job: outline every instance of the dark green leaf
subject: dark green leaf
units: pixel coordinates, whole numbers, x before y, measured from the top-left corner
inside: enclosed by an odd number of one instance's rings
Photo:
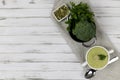
[[[98,56],[100,60],[103,60],[107,57],[105,55],[101,54],[98,55]]]

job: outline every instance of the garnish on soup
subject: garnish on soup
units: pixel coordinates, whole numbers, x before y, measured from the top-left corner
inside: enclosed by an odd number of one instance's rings
[[[98,55],[99,59],[100,60],[104,60],[106,57],[106,55],[100,54]]]

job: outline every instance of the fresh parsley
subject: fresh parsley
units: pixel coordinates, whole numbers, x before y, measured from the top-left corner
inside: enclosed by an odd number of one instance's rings
[[[101,60],[105,60],[106,56],[107,55],[100,54],[98,56],[100,61]]]
[[[67,30],[70,32],[71,31],[73,35],[74,35],[80,40],[84,41],[88,41],[94,37],[95,37],[96,31],[96,26],[94,22],[94,17],[93,19],[94,15],[92,11],[91,13],[90,7],[86,4],[88,3],[84,3],[80,2],[80,3],[76,5],[75,3],[71,2],[70,12],[70,16],[67,21],[66,24],[68,24],[68,26]]]

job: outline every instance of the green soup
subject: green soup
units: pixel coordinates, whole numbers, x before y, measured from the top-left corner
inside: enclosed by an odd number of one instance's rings
[[[99,69],[105,67],[108,62],[108,55],[107,51],[103,48],[98,46],[91,48],[88,53],[87,56],[87,61],[90,67],[97,69]],[[105,55],[106,56],[104,60],[100,60],[98,55]]]

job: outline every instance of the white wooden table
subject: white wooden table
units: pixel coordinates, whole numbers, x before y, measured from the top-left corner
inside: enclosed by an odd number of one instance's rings
[[[85,80],[82,73],[83,73],[83,69],[80,64],[78,59],[76,58],[75,54],[72,53],[72,51],[63,37],[55,24],[51,19],[50,16],[51,12],[54,2],[54,0],[32,0],[20,0],[0,0],[0,80]],[[100,24],[102,25],[103,29],[108,35],[119,51],[120,49],[120,1],[118,0],[92,0],[90,1],[93,7],[95,14],[97,17]]]

